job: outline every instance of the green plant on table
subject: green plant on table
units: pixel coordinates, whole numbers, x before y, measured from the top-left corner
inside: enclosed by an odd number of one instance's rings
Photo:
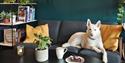
[[[36,38],[34,41],[35,43],[36,41],[37,47],[37,48],[41,50],[42,49],[43,50],[47,48],[48,48],[48,47],[51,43],[51,38],[47,36],[43,36],[42,34],[37,35],[39,34],[35,34]]]

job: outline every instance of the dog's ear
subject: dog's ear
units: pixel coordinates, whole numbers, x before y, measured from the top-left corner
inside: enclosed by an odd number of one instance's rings
[[[99,20],[96,24],[96,25],[99,29],[101,26],[101,21]]]
[[[91,20],[89,19],[87,19],[87,26],[88,28],[91,24]]]

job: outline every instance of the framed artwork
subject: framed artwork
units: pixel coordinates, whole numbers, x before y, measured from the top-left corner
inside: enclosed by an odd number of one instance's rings
[[[15,28],[13,29],[4,29],[4,43],[8,44],[12,44],[12,41],[14,46],[16,43],[16,29]]]

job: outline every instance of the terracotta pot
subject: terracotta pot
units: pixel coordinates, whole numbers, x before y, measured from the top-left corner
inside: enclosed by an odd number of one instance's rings
[[[6,18],[2,21],[5,23],[10,23],[10,19]]]

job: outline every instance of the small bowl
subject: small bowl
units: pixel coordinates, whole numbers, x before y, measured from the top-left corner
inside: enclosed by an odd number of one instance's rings
[[[79,56],[72,56],[72,55],[68,57],[64,60],[68,63],[84,63],[85,59],[83,57]]]

